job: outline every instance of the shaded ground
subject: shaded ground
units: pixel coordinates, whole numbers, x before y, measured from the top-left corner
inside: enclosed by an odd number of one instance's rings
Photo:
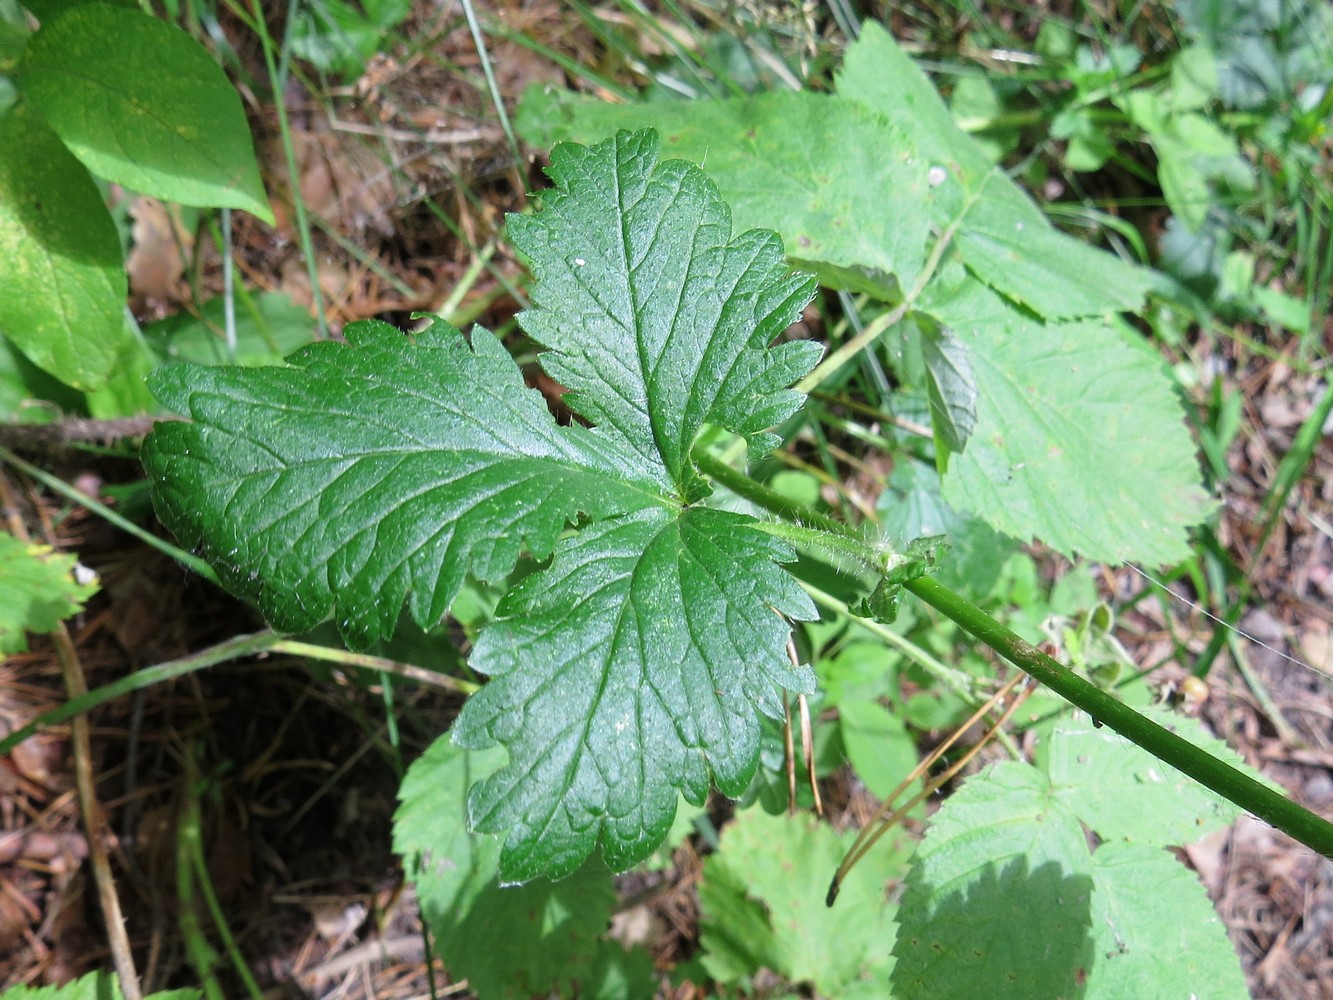
[[[179,883],[176,864],[197,813],[209,876],[242,953],[270,995],[407,997],[429,994],[415,904],[388,843],[399,768],[448,725],[459,704],[456,695],[400,680],[391,689],[399,732],[391,733],[381,681],[273,657],[199,672],[110,703],[93,714],[93,764],[112,836],[107,839],[142,977],[151,989],[196,983],[183,927],[208,920],[198,884]],[[439,309],[463,279],[472,282],[454,312],[500,329],[517,306],[505,287],[519,267],[493,240],[504,211],[521,208],[524,190],[539,183],[532,163],[517,172],[482,83],[478,56],[456,10],[422,6],[403,35],[417,40],[410,52],[377,58],[358,81],[328,89],[330,105],[289,87],[302,199],[316,216],[319,288],[333,326],[372,315],[402,321],[412,309]],[[1230,385],[1243,392],[1251,421],[1234,445],[1219,539],[1254,583],[1255,599],[1240,627],[1251,637],[1222,652],[1198,709],[1214,730],[1312,810],[1333,813],[1333,611],[1333,444],[1327,436],[1261,550],[1259,530],[1276,463],[1317,398],[1319,382],[1281,363],[1238,353],[1219,360]],[[73,788],[71,746],[64,729],[33,737],[0,763],[0,984],[56,982],[109,962]],[[69,631],[91,686],[262,626],[253,614],[84,511],[5,472],[19,497],[17,515],[35,539],[48,538],[98,571],[105,587]],[[1333,865],[1257,822],[1246,821],[1187,852],[1227,922],[1257,998],[1333,997]],[[211,241],[183,228],[163,206],[141,198],[129,206],[137,245],[130,262],[135,311],[143,320],[195,307],[194,288],[220,289],[220,259]],[[694,944],[699,856],[688,842],[662,884],[625,883],[625,896],[648,906],[628,909],[623,933],[644,934],[663,970],[689,956]],[[1139,665],[1158,664],[1165,697],[1183,689],[1189,664],[1174,662],[1181,647],[1201,652],[1214,626],[1187,603],[1144,603],[1123,617],[1121,638]],[[313,300],[287,210],[275,232],[240,216],[233,237],[247,284]],[[60,665],[49,642],[35,639],[32,651],[0,664],[0,730],[12,730],[64,699]],[[512,31],[527,32],[577,62],[616,71],[588,28],[555,3],[510,4],[499,13]],[[64,479],[131,509],[143,496],[114,489],[139,475],[133,462],[66,450],[42,459]],[[532,80],[567,81],[557,65],[514,43],[491,38],[500,87],[509,101]],[[249,105],[270,179],[285,176],[271,107]],[[825,793],[840,822],[865,819],[868,803],[847,778],[835,778]],[[1142,589],[1142,580],[1108,572],[1108,589]],[[436,970],[440,995],[466,996],[443,969]],[[223,23],[245,60],[248,32]],[[468,274],[479,250],[491,255],[486,273]],[[231,992],[241,988],[219,964]]]

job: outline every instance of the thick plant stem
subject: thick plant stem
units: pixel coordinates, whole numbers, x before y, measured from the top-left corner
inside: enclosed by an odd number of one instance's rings
[[[1090,715],[1096,723],[1103,724],[1195,780],[1325,856],[1333,859],[1333,825],[1325,820],[1141,715],[1040,651],[969,602],[928,577],[906,582],[903,587],[948,617],[999,654]]]

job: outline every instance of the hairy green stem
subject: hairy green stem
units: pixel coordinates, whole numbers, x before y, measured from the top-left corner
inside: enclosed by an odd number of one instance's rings
[[[979,608],[927,576],[903,583],[904,588],[1093,718],[1183,773],[1327,857],[1333,858],[1333,824],[1158,725],[1046,655]],[[839,548],[851,537],[873,551],[850,527],[796,504],[713,457],[700,448],[693,456],[698,467],[733,492],[780,516],[839,535]]]
[[[1195,780],[1325,856],[1333,859],[1333,824],[1148,719],[1046,655],[975,606],[932,579],[923,577],[903,584],[905,588],[926,603],[934,607],[992,649],[1104,725]]]

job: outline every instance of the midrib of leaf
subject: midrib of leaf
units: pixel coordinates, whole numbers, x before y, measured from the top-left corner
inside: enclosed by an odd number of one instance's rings
[[[640,383],[644,390],[646,410],[659,461],[674,485],[676,497],[683,502],[685,498],[684,482],[679,465],[668,460],[671,451],[666,427],[663,426],[665,415],[662,407],[654,405],[655,393],[651,390],[657,381],[657,369],[668,355],[666,348],[677,330],[674,320],[664,348],[649,370],[650,353],[645,338],[644,326],[640,319],[644,310],[638,294],[638,285],[633,279],[636,271],[649,257],[647,253],[639,265],[633,265],[629,235],[623,220],[619,227],[621,258],[625,280],[626,297],[632,304],[633,332],[635,341]],[[614,176],[616,202],[620,220],[626,219],[632,207],[625,204],[625,194],[621,174],[617,171]],[[681,297],[688,282],[682,282],[678,290],[674,315],[679,317]],[[637,401],[626,399],[632,406]]]

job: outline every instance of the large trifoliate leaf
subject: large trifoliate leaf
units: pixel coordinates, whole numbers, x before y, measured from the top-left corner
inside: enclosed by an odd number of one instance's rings
[[[810,691],[814,675],[787,659],[787,617],[814,617],[814,606],[778,565],[795,555],[748,517],[698,505],[707,490],[688,458],[705,422],[767,443],[763,428],[790,415],[801,398],[785,387],[811,367],[819,349],[811,343],[768,344],[797,317],[814,288],[810,279],[788,275],[780,241],[770,232],[732,236],[728,210],[699,168],[680,161],[658,163],[655,133],[624,133],[593,148],[565,146],[552,155],[555,190],[538,216],[509,223],[537,278],[524,329],[551,349],[542,364],[571,391],[567,402],[597,427],[559,426],[494,336],[478,329],[469,342],[442,322],[410,339],[379,323],[352,324],[345,344],[314,344],[278,368],[168,367],[152,383],[162,402],[195,422],[159,425],[144,450],[160,515],[185,542],[203,547],[229,588],[255,601],[278,629],[304,630],[332,613],[347,641],[361,646],[390,634],[405,601],[419,625],[438,622],[468,572],[492,582],[509,573],[521,551],[553,562],[507,595],[474,651],[472,666],[495,679],[464,707],[454,738],[474,750],[503,743],[510,762],[471,791],[470,812],[475,829],[505,835],[499,875],[509,881],[572,873],[599,844],[612,867],[626,867],[648,856],[669,828],[679,792],[700,804],[712,780],[733,796],[745,789],[758,761],[759,712],[780,713],[779,686]],[[593,523],[557,542],[563,527],[582,515]]]
[[[1184,556],[1184,528],[1198,522],[1207,510],[1182,413],[1152,355],[1106,316],[1140,305],[1152,279],[1148,273],[1056,230],[1032,201],[957,126],[929,80],[877,25],[870,24],[847,54],[836,94],[780,93],[725,100],[613,105],[557,91],[529,89],[518,118],[531,142],[598,139],[623,126],[655,124],[671,150],[699,162],[746,223],[778,230],[794,263],[812,267],[823,283],[896,303],[916,289],[912,343],[918,343],[944,475],[944,494],[954,506],[1017,538],[1037,537],[1067,554],[1162,564]],[[963,303],[954,301],[963,282],[978,289]]]

